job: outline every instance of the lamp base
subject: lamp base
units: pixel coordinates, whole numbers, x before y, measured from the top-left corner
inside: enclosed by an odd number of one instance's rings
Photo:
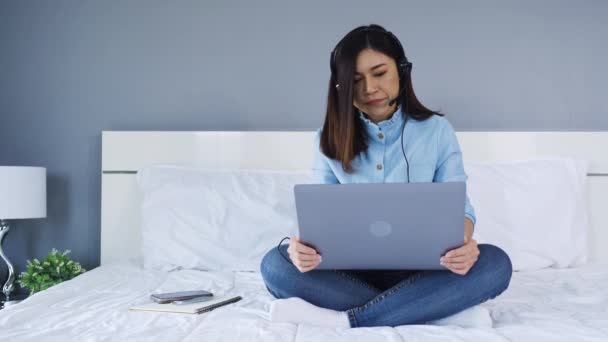
[[[2,309],[15,305],[19,303],[28,297],[27,295],[11,295],[9,302],[4,300],[0,301],[0,309]]]

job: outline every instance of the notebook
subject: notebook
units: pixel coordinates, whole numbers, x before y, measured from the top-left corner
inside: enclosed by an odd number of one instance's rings
[[[196,303],[178,305],[170,303],[162,304],[153,302],[129,307],[129,310],[142,311],[151,311],[176,313],[198,314],[210,311],[216,308],[233,303],[237,302],[242,299],[240,295],[232,298],[226,297],[215,298],[208,301]]]

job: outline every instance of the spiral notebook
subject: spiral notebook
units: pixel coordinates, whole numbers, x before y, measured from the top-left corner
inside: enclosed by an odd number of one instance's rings
[[[210,311],[222,306],[237,302],[242,299],[240,295],[232,298],[225,297],[217,298],[208,301],[196,303],[178,305],[170,303],[162,304],[153,302],[129,307],[129,310],[142,311],[151,311],[162,312],[177,313],[198,314]]]

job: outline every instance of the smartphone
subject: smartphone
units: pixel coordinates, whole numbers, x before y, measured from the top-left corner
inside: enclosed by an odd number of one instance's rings
[[[150,298],[154,301],[161,304],[181,300],[186,300],[199,297],[212,297],[213,295],[212,293],[207,291],[201,290],[197,290],[195,291],[186,291],[166,293],[151,294]]]
[[[203,297],[198,297],[190,299],[185,300],[181,300],[173,301],[172,304],[181,305],[195,303],[208,301],[214,298],[209,296],[205,296]]]

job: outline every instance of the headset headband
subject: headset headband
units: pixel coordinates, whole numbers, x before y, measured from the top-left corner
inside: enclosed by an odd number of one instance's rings
[[[396,62],[399,75],[400,79],[405,75],[411,71],[412,63],[410,63],[405,55],[405,52],[400,42],[396,36],[391,32],[385,29],[379,27],[373,26],[363,26],[352,31],[342,38],[336,46],[332,51],[330,57],[330,69],[332,74],[331,76],[334,81],[337,74],[335,63],[336,57],[342,45],[346,39],[356,33],[365,32],[376,32],[386,34],[393,42],[398,48],[401,56]],[[338,85],[336,81],[336,88]]]

